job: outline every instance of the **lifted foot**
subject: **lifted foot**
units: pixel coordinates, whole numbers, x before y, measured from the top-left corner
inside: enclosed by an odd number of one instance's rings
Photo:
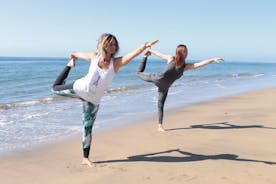
[[[73,59],[70,59],[67,65],[68,66],[72,68],[75,66],[75,59],[71,58]]]

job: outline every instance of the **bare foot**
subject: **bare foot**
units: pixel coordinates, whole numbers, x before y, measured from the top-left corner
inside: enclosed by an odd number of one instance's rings
[[[95,167],[95,164],[92,162],[87,158],[83,158],[82,163],[80,164],[85,165],[86,165],[90,167],[90,168]]]
[[[165,130],[161,124],[159,124],[158,127],[158,131],[161,132],[165,132]]]
[[[71,67],[71,68],[75,66],[75,59],[71,58],[73,59],[70,59],[67,65],[67,66]]]

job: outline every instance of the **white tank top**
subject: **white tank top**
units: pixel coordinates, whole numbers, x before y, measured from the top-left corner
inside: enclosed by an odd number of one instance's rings
[[[91,58],[91,62],[88,73],[86,76],[75,81],[73,87],[74,91],[82,98],[85,100],[97,105],[100,103],[100,100],[108,86],[112,81],[116,73],[115,73],[114,69],[114,65],[113,58],[111,61],[108,69],[101,69],[98,65],[98,63],[100,59],[100,55],[97,55],[93,61]]]

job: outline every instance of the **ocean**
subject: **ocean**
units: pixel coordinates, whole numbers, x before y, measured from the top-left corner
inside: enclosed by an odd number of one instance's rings
[[[74,135],[80,134],[82,127],[81,116],[82,106],[80,100],[66,97],[62,97],[52,94],[51,89],[52,84],[60,72],[61,72],[68,61],[66,58],[50,58],[0,57],[0,154],[7,154],[31,149],[37,146],[62,140]],[[192,104],[199,103],[253,90],[276,87],[276,63],[231,61],[226,61],[219,63],[213,63],[199,69],[190,71],[184,73],[183,77],[175,82],[170,89],[165,106],[165,111],[175,108]],[[136,76],[136,70],[140,63],[140,58],[134,60],[120,70],[106,92],[101,102],[100,107],[93,131],[94,133],[104,130],[121,127],[127,124],[153,116],[156,116],[157,122],[157,88],[152,84],[143,81]],[[71,71],[67,83],[86,75],[89,66],[89,62],[79,60]],[[154,58],[149,58],[146,70],[146,72],[158,72],[162,71],[167,62]],[[187,63],[198,62],[189,59]]]

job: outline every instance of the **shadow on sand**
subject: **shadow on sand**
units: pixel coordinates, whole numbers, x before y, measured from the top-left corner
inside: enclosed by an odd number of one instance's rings
[[[195,154],[188,152],[182,151],[178,149],[171,149],[173,150],[169,150],[160,152],[146,154],[130,156],[125,159],[110,160],[100,161],[94,162],[97,163],[105,163],[126,162],[191,162],[209,160],[225,160],[234,161],[247,162],[251,162],[262,163],[272,165],[276,164],[276,162],[258,160],[239,158],[238,155],[232,154],[227,154],[209,155]],[[174,156],[169,156],[165,154],[176,152],[182,155],[178,157]]]
[[[189,129],[225,129],[242,129],[255,128],[272,129],[276,129],[276,128],[270,127],[266,127],[262,125],[243,125],[243,126],[231,124],[228,122],[221,122],[223,123],[219,123],[205,124],[193,125],[189,127],[185,128],[178,128],[166,129],[166,131],[180,130]]]

